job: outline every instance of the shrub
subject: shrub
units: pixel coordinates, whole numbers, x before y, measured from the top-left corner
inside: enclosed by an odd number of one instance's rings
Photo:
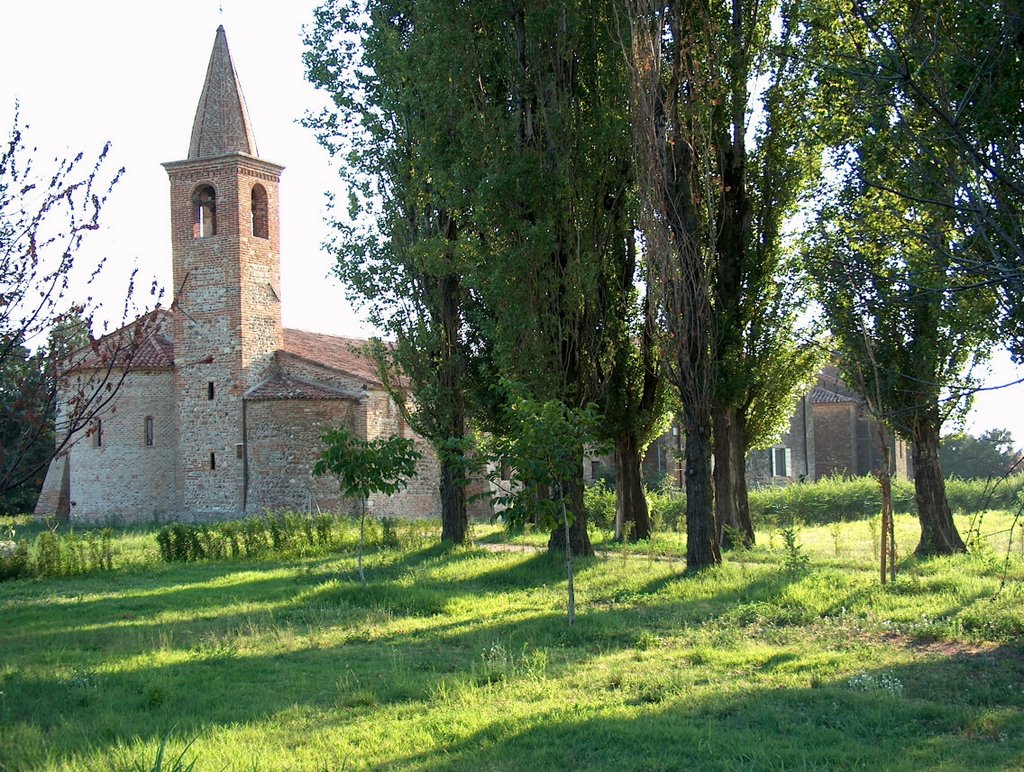
[[[0,544],[0,581],[32,576],[28,545],[23,541],[3,540]]]
[[[812,483],[795,484],[784,487],[752,490],[749,497],[752,518],[756,525],[769,527],[796,519],[813,524],[825,524],[833,522],[866,519],[881,510],[881,491],[876,479],[865,476],[856,478],[829,477]],[[903,479],[893,480],[892,492],[893,510],[897,513],[915,513],[913,482]]]
[[[811,524],[825,524],[833,522],[867,519],[881,510],[881,495],[878,480],[865,476],[856,478],[829,477],[812,483],[803,483],[777,488],[766,488],[750,491],[751,516],[758,526],[773,526],[796,518]],[[953,512],[970,514],[988,509],[1012,509],[1024,489],[1024,476],[1016,476],[999,481],[947,479],[946,484],[947,497]],[[893,510],[895,514],[916,514],[913,482],[905,479],[895,479],[892,486]]]
[[[677,489],[668,488],[658,492],[648,491],[647,496],[653,527],[658,530],[665,531],[676,531],[685,525],[686,505],[686,496]]]
[[[946,481],[946,491],[951,509],[956,513],[969,514],[990,509],[1013,509],[1017,506],[1018,498],[1024,490],[1024,475],[1014,475],[1014,476],[998,480],[965,480],[958,478],[951,478]]]
[[[605,480],[600,479],[584,490],[584,506],[587,518],[587,522],[595,527],[606,530],[611,530],[615,529],[616,511],[616,492],[606,484]]]

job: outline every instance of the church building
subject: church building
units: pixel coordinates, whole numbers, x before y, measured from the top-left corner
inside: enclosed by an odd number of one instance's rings
[[[376,514],[431,516],[440,514],[438,464],[429,446],[411,432],[381,385],[374,363],[359,351],[363,341],[283,328],[281,318],[279,211],[278,185],[284,167],[259,157],[242,91],[230,57],[224,28],[218,28],[193,127],[187,159],[164,164],[170,180],[173,302],[104,339],[121,341],[134,332],[137,344],[104,360],[104,341],[68,377],[67,388],[104,370],[116,370],[120,387],[88,428],[51,462],[35,513],[56,514],[77,521],[145,521],[179,519],[221,519],[276,509],[299,511],[333,510],[353,504],[340,502],[336,480],[312,478],[311,469],[322,446],[320,435],[340,425],[364,440],[393,435],[412,437],[423,456],[418,474],[403,493],[369,502]]]

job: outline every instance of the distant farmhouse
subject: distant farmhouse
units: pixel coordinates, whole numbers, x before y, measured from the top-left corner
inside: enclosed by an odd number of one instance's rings
[[[819,373],[817,383],[796,402],[786,434],[772,448],[752,451],[747,460],[747,482],[752,487],[787,484],[803,481],[812,481],[830,476],[857,476],[874,474],[882,462],[876,421],[870,416],[863,398],[842,382],[835,366],[828,366]],[[673,487],[684,488],[683,441],[679,427],[675,425],[649,446],[644,462],[644,478],[648,485],[666,482]],[[890,437],[890,471],[898,477],[913,478],[913,464],[907,443]],[[615,472],[612,458],[590,458],[586,474],[589,480],[595,480]]]
[[[370,502],[378,514],[440,515],[438,465],[428,445],[412,433],[379,381],[374,363],[357,350],[362,341],[282,328],[278,186],[283,167],[259,157],[243,95],[230,56],[224,29],[218,28],[193,127],[187,159],[164,164],[170,180],[174,300],[169,310],[158,310],[134,323],[147,329],[128,361],[104,361],[103,342],[68,378],[90,378],[101,368],[122,368],[124,379],[114,398],[85,433],[51,463],[35,512],[82,520],[142,520],[222,518],[273,509],[337,509],[338,486],[332,479],[313,479],[310,473],[326,429],[341,425],[362,439],[396,435],[413,438],[425,457],[408,491]],[[131,333],[131,325],[106,339],[115,341]]]

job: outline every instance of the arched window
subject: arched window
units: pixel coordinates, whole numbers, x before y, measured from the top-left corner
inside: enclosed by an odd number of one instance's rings
[[[204,186],[197,189],[194,195],[194,201],[196,216],[194,234],[198,237],[204,237],[216,235],[217,231],[216,214],[216,194],[214,188],[210,186]]]
[[[147,416],[144,420],[144,437],[146,446],[151,447],[155,444],[153,416]]]
[[[252,189],[251,194],[251,236],[265,239],[269,238],[268,209],[268,198],[265,188],[259,184],[255,184]]]

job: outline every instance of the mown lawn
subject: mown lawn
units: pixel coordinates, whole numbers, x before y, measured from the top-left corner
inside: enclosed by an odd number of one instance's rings
[[[729,554],[724,566],[695,577],[682,575],[682,564],[644,547],[577,562],[577,625],[566,626],[564,563],[543,553],[494,551],[480,547],[445,551],[410,537],[402,549],[373,551],[367,558],[368,587],[356,581],[354,556],[165,565],[156,561],[152,535],[134,531],[117,540],[124,568],[84,576],[0,582],[0,769],[151,769],[165,737],[165,770],[180,754],[198,770],[391,768],[410,769],[548,769],[1024,768],[1024,560],[1016,543],[1006,552],[1009,515],[988,513],[981,533],[997,534],[972,556],[903,563],[896,585],[879,588],[867,522],[802,528],[798,543],[810,566],[798,571],[777,533],[761,532],[757,550]],[[914,521],[898,518],[901,554],[913,550]],[[479,541],[501,541],[492,527],[477,528]],[[661,544],[669,554],[680,548],[678,537],[666,535]]]

